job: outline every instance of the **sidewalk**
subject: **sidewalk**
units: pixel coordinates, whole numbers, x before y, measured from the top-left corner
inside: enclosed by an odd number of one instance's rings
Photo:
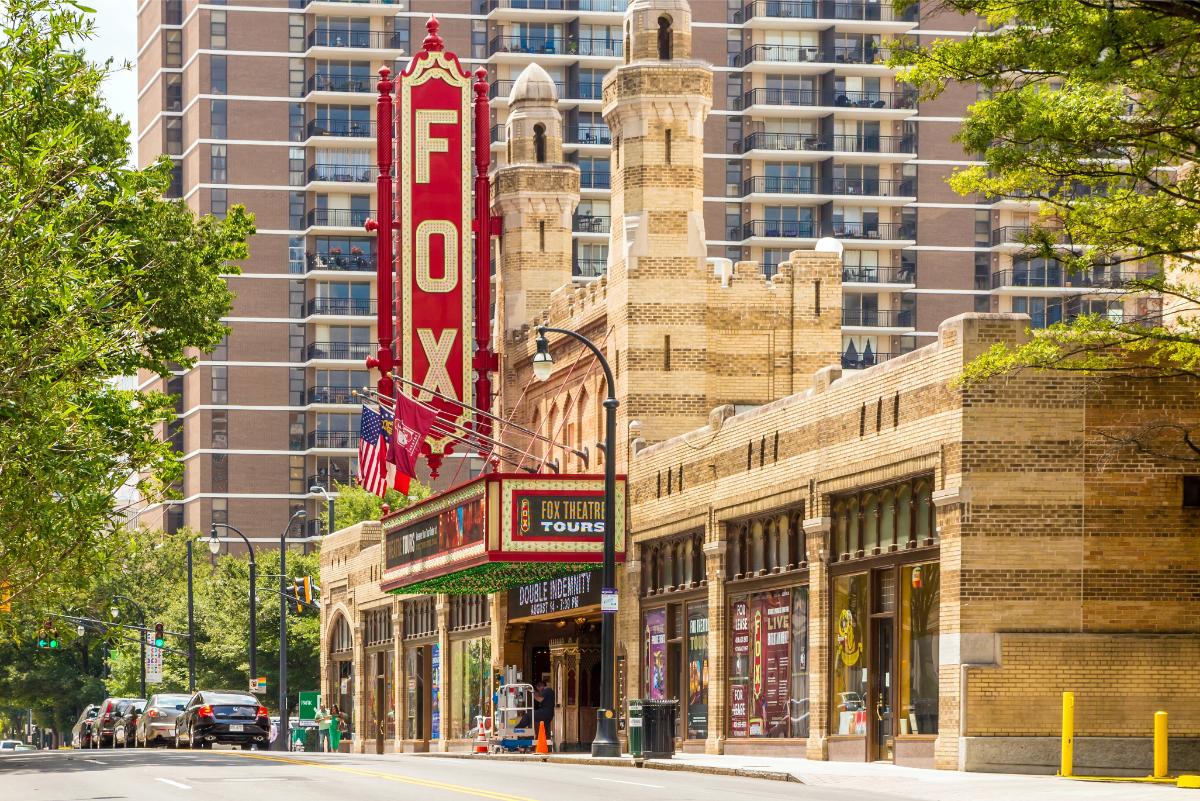
[[[678,770],[719,775],[734,775],[893,795],[897,798],[918,801],[1059,801],[1085,800],[1156,801],[1191,798],[1200,801],[1200,793],[1169,786],[1125,782],[1103,783],[1066,780],[1048,776],[972,773],[902,767],[884,763],[855,763],[812,761],[804,758],[678,754],[672,760],[645,760],[640,769]],[[585,754],[515,755],[433,754],[412,755],[427,758],[481,759],[637,768],[633,759],[595,759]]]

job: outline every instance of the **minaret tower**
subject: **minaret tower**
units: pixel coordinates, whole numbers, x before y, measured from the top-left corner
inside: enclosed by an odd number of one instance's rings
[[[641,437],[653,443],[704,424],[707,415],[706,250],[703,217],[703,125],[712,105],[712,70],[708,64],[692,57],[691,10],[687,0],[630,0],[624,19],[624,63],[607,74],[603,88],[603,114],[612,134],[612,231],[608,260],[610,341],[608,351],[617,368],[618,396],[623,398],[617,425],[623,432],[631,419],[641,421]]]

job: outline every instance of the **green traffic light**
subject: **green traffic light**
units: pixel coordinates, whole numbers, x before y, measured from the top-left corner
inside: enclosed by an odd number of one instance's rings
[[[38,648],[47,648],[47,640],[43,638],[39,638],[38,643]]]
[[[49,642],[49,648],[53,649],[57,649],[59,646],[59,641],[56,639],[51,639]]]
[[[154,646],[159,648],[163,647],[165,643],[164,639],[160,637],[156,637],[154,641]]]

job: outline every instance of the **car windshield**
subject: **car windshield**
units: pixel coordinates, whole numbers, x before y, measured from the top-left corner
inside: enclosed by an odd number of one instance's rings
[[[203,703],[222,705],[248,705],[257,707],[259,704],[258,699],[248,695],[221,693],[207,693],[203,695]]]
[[[155,704],[159,706],[173,707],[180,704],[186,704],[190,697],[185,694],[173,694],[171,695],[160,695],[155,697]]]

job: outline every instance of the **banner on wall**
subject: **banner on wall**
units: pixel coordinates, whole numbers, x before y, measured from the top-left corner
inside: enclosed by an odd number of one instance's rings
[[[431,739],[440,739],[440,702],[441,656],[439,643],[433,643],[431,650],[431,712],[430,716],[431,726]]]
[[[707,603],[688,605],[688,636],[687,643],[688,665],[687,671],[688,677],[687,733],[688,739],[702,739],[707,737],[708,729],[708,704],[709,658],[708,653],[709,623]]]
[[[757,596],[753,617],[754,657],[754,672],[752,708],[749,732],[751,736],[771,736],[786,728],[790,681],[790,638],[791,598],[788,589]]]
[[[744,737],[748,735],[748,697],[750,637],[749,604],[743,599],[732,604],[731,615],[733,660],[734,664],[730,686],[730,705],[731,735],[735,737]]]
[[[651,700],[666,700],[666,609],[660,609],[647,612],[644,617],[645,623],[646,663],[647,698]]]

